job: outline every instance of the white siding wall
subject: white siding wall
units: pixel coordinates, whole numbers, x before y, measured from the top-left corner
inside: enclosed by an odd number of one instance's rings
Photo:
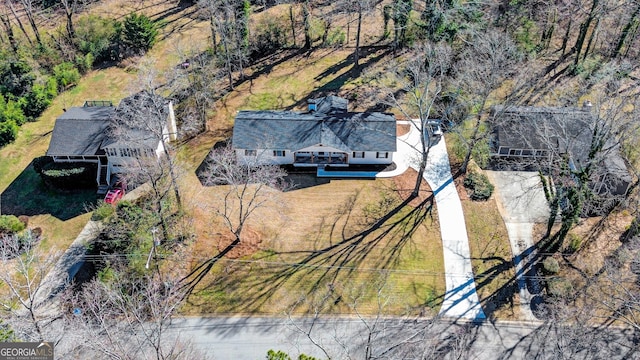
[[[274,150],[270,150],[260,149],[256,150],[256,156],[245,156],[245,149],[236,149],[236,153],[237,159],[239,163],[247,165],[256,164],[264,164],[285,165],[294,163],[294,152],[289,150],[277,150],[280,151],[284,151],[284,156],[274,156]]]
[[[393,152],[388,152],[388,158],[377,158],[377,152],[364,152],[364,158],[359,158],[353,157],[353,152],[349,154],[349,164],[355,164],[353,165],[362,164],[391,164],[393,160],[392,159]],[[381,156],[382,154],[385,152],[381,152]]]

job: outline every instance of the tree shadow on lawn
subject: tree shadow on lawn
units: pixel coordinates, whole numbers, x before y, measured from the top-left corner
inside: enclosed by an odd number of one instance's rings
[[[432,194],[420,204],[404,213],[403,212],[414,198],[407,199],[365,229],[354,235],[346,236],[345,231],[349,223],[353,208],[345,208],[344,213],[337,217],[331,226],[330,237],[341,239],[321,249],[277,253],[280,257],[289,255],[308,254],[301,259],[290,263],[280,263],[273,269],[264,269],[259,276],[248,276],[243,282],[242,289],[251,289],[242,293],[241,300],[234,297],[236,309],[245,312],[253,312],[266,305],[282,287],[304,290],[308,296],[319,290],[332,287],[335,282],[347,283],[356,278],[362,270],[359,266],[368,261],[373,261],[367,264],[368,268],[382,271],[393,267],[399,259],[400,253],[417,229],[430,214],[433,207],[434,196]],[[222,258],[221,254],[229,251],[227,247],[223,252],[194,269],[182,282],[184,286],[188,286],[191,294],[218,260]],[[232,276],[220,276],[196,291],[211,289],[238,289],[237,279]],[[337,224],[340,218],[348,220],[343,226]],[[381,250],[380,246],[384,246],[384,251],[375,252],[374,249]],[[341,300],[337,296],[335,306]],[[383,240],[389,241],[386,245]]]
[[[29,164],[11,184],[0,195],[1,214],[6,215],[13,215],[17,216],[24,215],[31,216],[48,214],[55,217],[60,220],[65,221],[88,212],[97,201],[96,190],[95,188],[77,190],[65,192],[53,190],[47,187],[33,168],[32,164]]]

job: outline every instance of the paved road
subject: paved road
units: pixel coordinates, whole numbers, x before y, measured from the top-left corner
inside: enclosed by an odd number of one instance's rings
[[[576,338],[568,339],[555,333],[563,328],[553,325],[529,322],[524,323],[510,322],[456,323],[444,320],[381,319],[376,323],[375,319],[337,318],[322,318],[315,321],[309,318],[267,318],[216,317],[212,318],[184,318],[174,319],[170,331],[188,340],[209,359],[262,360],[269,349],[286,351],[293,359],[302,353],[322,359],[363,359],[369,334],[371,338],[369,349],[372,358],[387,359],[413,359],[417,358],[495,360],[519,359],[598,358],[605,357],[609,360],[631,358],[638,355],[627,353],[634,342],[633,333],[614,329],[587,329]],[[590,343],[579,345],[583,337]],[[416,336],[421,330],[424,336]],[[368,331],[367,324],[372,331]]]
[[[446,291],[445,298],[439,314],[456,318],[477,319],[484,319],[485,315],[480,305],[476,290],[470,257],[470,252],[464,216],[461,203],[452,177],[444,137],[439,142],[432,146],[429,153],[428,163],[424,177],[434,192],[438,213],[444,252]],[[419,150],[421,133],[415,126],[411,126],[411,131],[398,139],[397,151],[394,155],[394,161],[397,166],[395,171],[388,173],[380,173],[380,176],[396,176],[406,171],[408,167],[418,169],[420,154]]]
[[[532,309],[541,298],[536,296],[542,289],[532,277],[527,283],[524,276],[531,275],[531,263],[535,256],[534,241],[532,235],[533,227],[536,222],[543,222],[547,220],[549,215],[549,208],[546,201],[538,173],[534,172],[487,171],[486,172],[490,180],[495,186],[495,193],[499,211],[505,223],[514,257],[515,270],[518,281],[520,301],[520,313],[522,318],[526,320],[532,320],[536,319],[533,313]]]

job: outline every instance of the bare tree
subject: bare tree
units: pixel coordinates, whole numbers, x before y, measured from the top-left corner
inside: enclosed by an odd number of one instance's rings
[[[270,203],[275,203],[275,196],[278,192],[288,189],[285,181],[286,171],[276,165],[264,164],[260,162],[260,156],[256,156],[254,161],[243,163],[238,161],[235,150],[228,146],[218,149],[214,149],[207,159],[207,167],[203,175],[205,185],[220,185],[222,203],[213,207],[215,214],[221,217],[229,231],[234,235],[234,241],[232,246],[240,243],[243,229],[250,218],[261,208]]]
[[[445,84],[446,75],[450,69],[452,53],[451,49],[445,45],[420,44],[410,51],[402,64],[393,63],[388,67],[387,72],[391,86],[384,86],[380,89],[384,91],[387,103],[400,111],[406,119],[417,119],[410,123],[423,135],[418,149],[420,154],[418,176],[411,196],[418,196],[424,172],[426,167],[428,154],[433,140],[431,129],[429,122],[431,113],[435,111],[437,104],[441,97]]]
[[[44,278],[53,267],[58,255],[56,251],[43,252],[38,243],[38,238],[28,230],[25,234],[0,237],[0,263],[2,267],[0,274],[0,279],[6,287],[7,292],[0,300],[3,311],[3,320],[14,330],[16,338],[31,341],[49,341],[51,333],[47,327],[55,318],[57,314],[50,311],[45,301],[48,295],[43,292],[45,287]]]
[[[115,281],[106,284],[96,279],[85,285],[81,291],[69,299],[69,305],[74,311],[66,316],[69,331],[67,335],[77,347],[76,351],[86,354],[90,353],[94,358],[129,359],[151,358],[158,359],[203,359],[188,342],[183,341],[170,327],[171,319],[184,297],[184,293],[170,281],[160,281],[158,277],[149,275],[138,279],[123,278],[117,277]]]
[[[140,91],[130,97],[123,100],[118,106],[115,117],[112,122],[112,131],[114,137],[125,143],[141,145],[145,144],[151,139],[159,143],[166,162],[172,187],[178,207],[182,207],[182,203],[178,181],[179,172],[175,156],[172,152],[170,140],[176,137],[171,123],[175,122],[172,102],[159,95],[157,83],[158,75],[152,70],[151,65],[147,65],[142,71],[137,83]]]
[[[220,56],[225,68],[228,81],[229,87],[233,89],[233,73],[239,70],[241,77],[244,77],[244,67],[246,66],[249,53],[248,40],[248,20],[249,15],[245,9],[247,8],[247,2],[238,0],[200,0],[199,5],[205,12],[209,18],[211,28],[214,52]],[[217,43],[219,38],[220,44]]]
[[[36,8],[37,3],[33,0],[20,0],[23,9],[36,39],[36,41],[39,46],[43,46],[38,27],[35,18],[37,9]],[[7,1],[13,1],[9,0]]]
[[[16,52],[18,51],[17,41],[16,41],[11,22],[8,14],[6,8],[3,8],[2,13],[0,13],[0,22],[5,32],[10,45],[13,51]]]
[[[65,10],[66,22],[66,28],[69,39],[72,42],[75,37],[75,31],[73,23],[73,16],[76,11],[78,6],[79,6],[78,2],[83,0],[59,0]]]
[[[460,140],[467,146],[466,154],[461,167],[462,173],[466,172],[469,161],[479,143],[487,140],[488,135],[483,128],[484,119],[489,111],[489,107],[492,97],[497,97],[493,92],[503,85],[505,80],[514,78],[516,74],[515,68],[521,57],[515,44],[508,35],[498,32],[492,31],[485,33],[479,33],[472,37],[468,48],[462,53],[460,62],[456,65],[456,88],[459,89],[455,102],[465,110],[458,112],[463,114],[461,119],[448,119],[461,125],[458,129],[471,129],[471,134],[465,134],[459,130]],[[499,98],[500,103],[507,104],[513,101],[508,98]],[[471,127],[463,124],[468,121],[472,122]]]
[[[31,39],[22,22],[13,2],[15,0],[5,0],[6,5],[10,10],[20,29],[24,35],[30,45],[33,45],[33,41]]]

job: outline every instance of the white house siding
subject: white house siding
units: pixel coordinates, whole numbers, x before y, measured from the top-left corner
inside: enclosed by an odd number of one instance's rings
[[[249,165],[265,164],[282,165],[294,164],[294,152],[290,150],[276,150],[279,151],[284,151],[284,156],[274,156],[274,150],[258,149],[255,150],[255,156],[245,156],[245,149],[236,149],[236,155],[237,159],[240,164]]]
[[[377,155],[378,152],[364,152],[364,158],[354,157],[353,152],[348,154],[349,156],[349,164],[358,165],[371,165],[390,164],[394,161],[392,160],[393,152],[380,152],[381,154],[388,153],[388,158],[378,158]]]

